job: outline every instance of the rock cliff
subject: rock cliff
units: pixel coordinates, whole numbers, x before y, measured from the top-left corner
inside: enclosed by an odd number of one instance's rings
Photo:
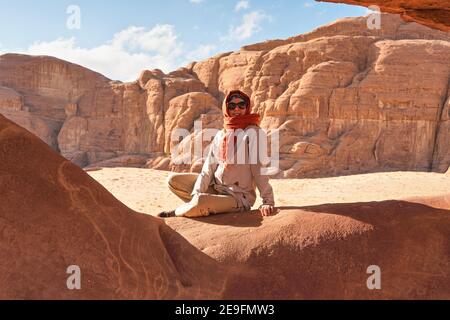
[[[193,159],[193,165],[175,165],[170,156],[177,144],[171,140],[172,131],[177,127],[193,132],[195,121],[201,121],[204,128],[222,128],[220,105],[225,91],[238,87],[250,94],[255,110],[263,116],[262,127],[270,133],[278,131],[280,138],[280,172],[274,177],[318,177],[391,170],[412,170],[445,172],[450,164],[450,101],[449,97],[450,53],[450,35],[418,24],[405,22],[398,15],[382,14],[382,29],[369,30],[365,17],[341,19],[305,34],[282,40],[273,40],[242,47],[240,51],[224,53],[165,74],[159,70],[144,70],[136,81],[128,83],[113,81],[80,66],[49,57],[35,57],[11,54],[0,55],[0,112],[37,135],[64,156],[80,166],[137,166],[179,171],[184,170],[198,170],[202,157]],[[192,134],[181,143],[186,146],[201,136]]]

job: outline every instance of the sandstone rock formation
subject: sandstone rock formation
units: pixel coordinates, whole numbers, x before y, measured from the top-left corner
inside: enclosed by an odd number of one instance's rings
[[[315,0],[321,2],[327,2],[344,3],[353,5],[370,6],[375,5],[379,7],[382,12],[399,14],[406,21],[413,21],[422,24],[426,26],[444,31],[450,31],[450,2],[447,0]]]
[[[448,258],[450,247],[450,195],[432,199],[336,204],[326,204],[317,206],[282,208],[278,215],[264,219],[256,213],[224,214],[201,219],[174,218],[167,220],[170,228],[161,220],[130,210],[80,168],[56,153],[37,137],[0,115],[0,248],[0,298],[5,299],[253,299],[391,299],[450,299],[450,262]],[[382,290],[369,290],[366,285],[369,265],[377,265],[381,268]],[[81,290],[68,290],[66,268],[77,264],[81,270]]]
[[[159,219],[132,211],[120,202],[80,168],[56,153],[37,137],[0,115],[0,274],[0,299],[159,299],[220,297],[228,271],[188,243]],[[69,276],[66,271],[70,265],[79,265],[81,272],[81,290],[68,290],[66,283]]]
[[[382,29],[368,30],[365,17],[342,19],[305,34],[282,40],[273,40],[246,46],[239,51],[224,53],[165,74],[159,70],[145,70],[136,81],[128,83],[113,81],[79,66],[49,57],[35,57],[7,54],[0,57],[0,112],[36,134],[67,158],[82,167],[126,165],[178,171],[199,169],[202,157],[193,158],[192,165],[176,165],[172,155],[177,144],[171,138],[174,128],[185,129],[192,133],[181,142],[184,151],[203,135],[194,132],[194,121],[200,121],[204,128],[222,128],[222,115],[219,107],[225,91],[238,87],[251,95],[255,111],[263,116],[262,127],[270,133],[278,131],[280,138],[280,172],[274,177],[318,177],[391,170],[413,170],[445,172],[450,164],[450,110],[449,87],[450,35],[413,23],[406,23],[396,15],[382,14]]]
[[[450,194],[445,197],[425,199],[415,198],[413,202],[397,200],[359,203],[337,203],[303,207],[283,207],[278,215],[264,219],[256,212],[241,214],[225,214],[194,220],[173,218],[168,220],[169,225],[184,236],[188,241],[218,261],[227,264],[237,262],[244,266],[249,266],[252,273],[261,275],[261,280],[251,292],[241,291],[239,298],[253,299],[257,293],[259,298],[318,299],[428,299],[450,298],[450,262],[449,258],[450,242],[448,235],[450,228]],[[377,265],[381,271],[381,290],[369,290],[366,285],[368,277],[367,267]]]
[[[77,65],[51,57],[40,56],[36,57],[13,54],[0,55],[0,112],[20,125],[32,131],[56,150],[58,150],[57,136],[65,119],[76,114],[77,110],[76,102],[80,99],[91,99],[98,94],[97,89],[108,83],[108,79],[99,74]]]

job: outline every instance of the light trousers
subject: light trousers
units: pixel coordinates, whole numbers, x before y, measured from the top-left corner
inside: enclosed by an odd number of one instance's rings
[[[195,194],[193,197],[191,194],[199,173],[173,173],[168,177],[167,182],[169,189],[176,195],[186,203],[176,208],[175,212],[176,216],[195,217],[207,216],[211,214],[231,212],[235,212],[240,210],[238,202],[235,198],[230,195],[219,194],[210,184],[206,192]]]

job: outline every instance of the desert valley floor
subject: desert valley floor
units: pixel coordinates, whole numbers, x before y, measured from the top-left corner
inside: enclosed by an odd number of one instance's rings
[[[307,179],[272,179],[271,183],[274,189],[276,206],[307,206],[328,203],[346,203],[376,201],[445,195],[450,191],[450,176],[445,174],[421,172],[399,172],[382,172],[334,177]],[[127,168],[104,168],[94,171],[88,171],[88,174],[98,181],[118,199],[133,210],[153,215],[163,210],[173,209],[184,202],[169,191],[166,181],[171,172],[151,169]],[[261,200],[257,199],[254,208],[260,205]]]

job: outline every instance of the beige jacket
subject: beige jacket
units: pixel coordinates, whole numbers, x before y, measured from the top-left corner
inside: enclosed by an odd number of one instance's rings
[[[269,176],[261,173],[261,168],[267,167],[267,165],[263,165],[259,156],[254,157],[252,161],[249,154],[251,149],[253,154],[258,154],[254,148],[250,147],[250,139],[254,139],[255,135],[251,134],[247,135],[249,129],[253,129],[253,132],[259,132],[255,141],[257,147],[260,138],[268,139],[265,131],[257,126],[251,125],[246,128],[243,135],[238,140],[234,152],[234,162],[225,167],[224,163],[219,161],[218,154],[222,140],[224,135],[227,134],[225,130],[220,130],[215,136],[209,147],[209,150],[201,171],[192,191],[192,195],[205,192],[211,184],[220,194],[228,194],[233,196],[238,202],[242,210],[250,210],[256,200],[256,194],[255,190],[257,186],[264,204],[275,206],[273,191],[272,187],[269,182]],[[237,149],[245,150],[245,156],[244,161],[237,162]],[[241,146],[243,142],[245,147]],[[244,151],[239,154],[244,154]]]

